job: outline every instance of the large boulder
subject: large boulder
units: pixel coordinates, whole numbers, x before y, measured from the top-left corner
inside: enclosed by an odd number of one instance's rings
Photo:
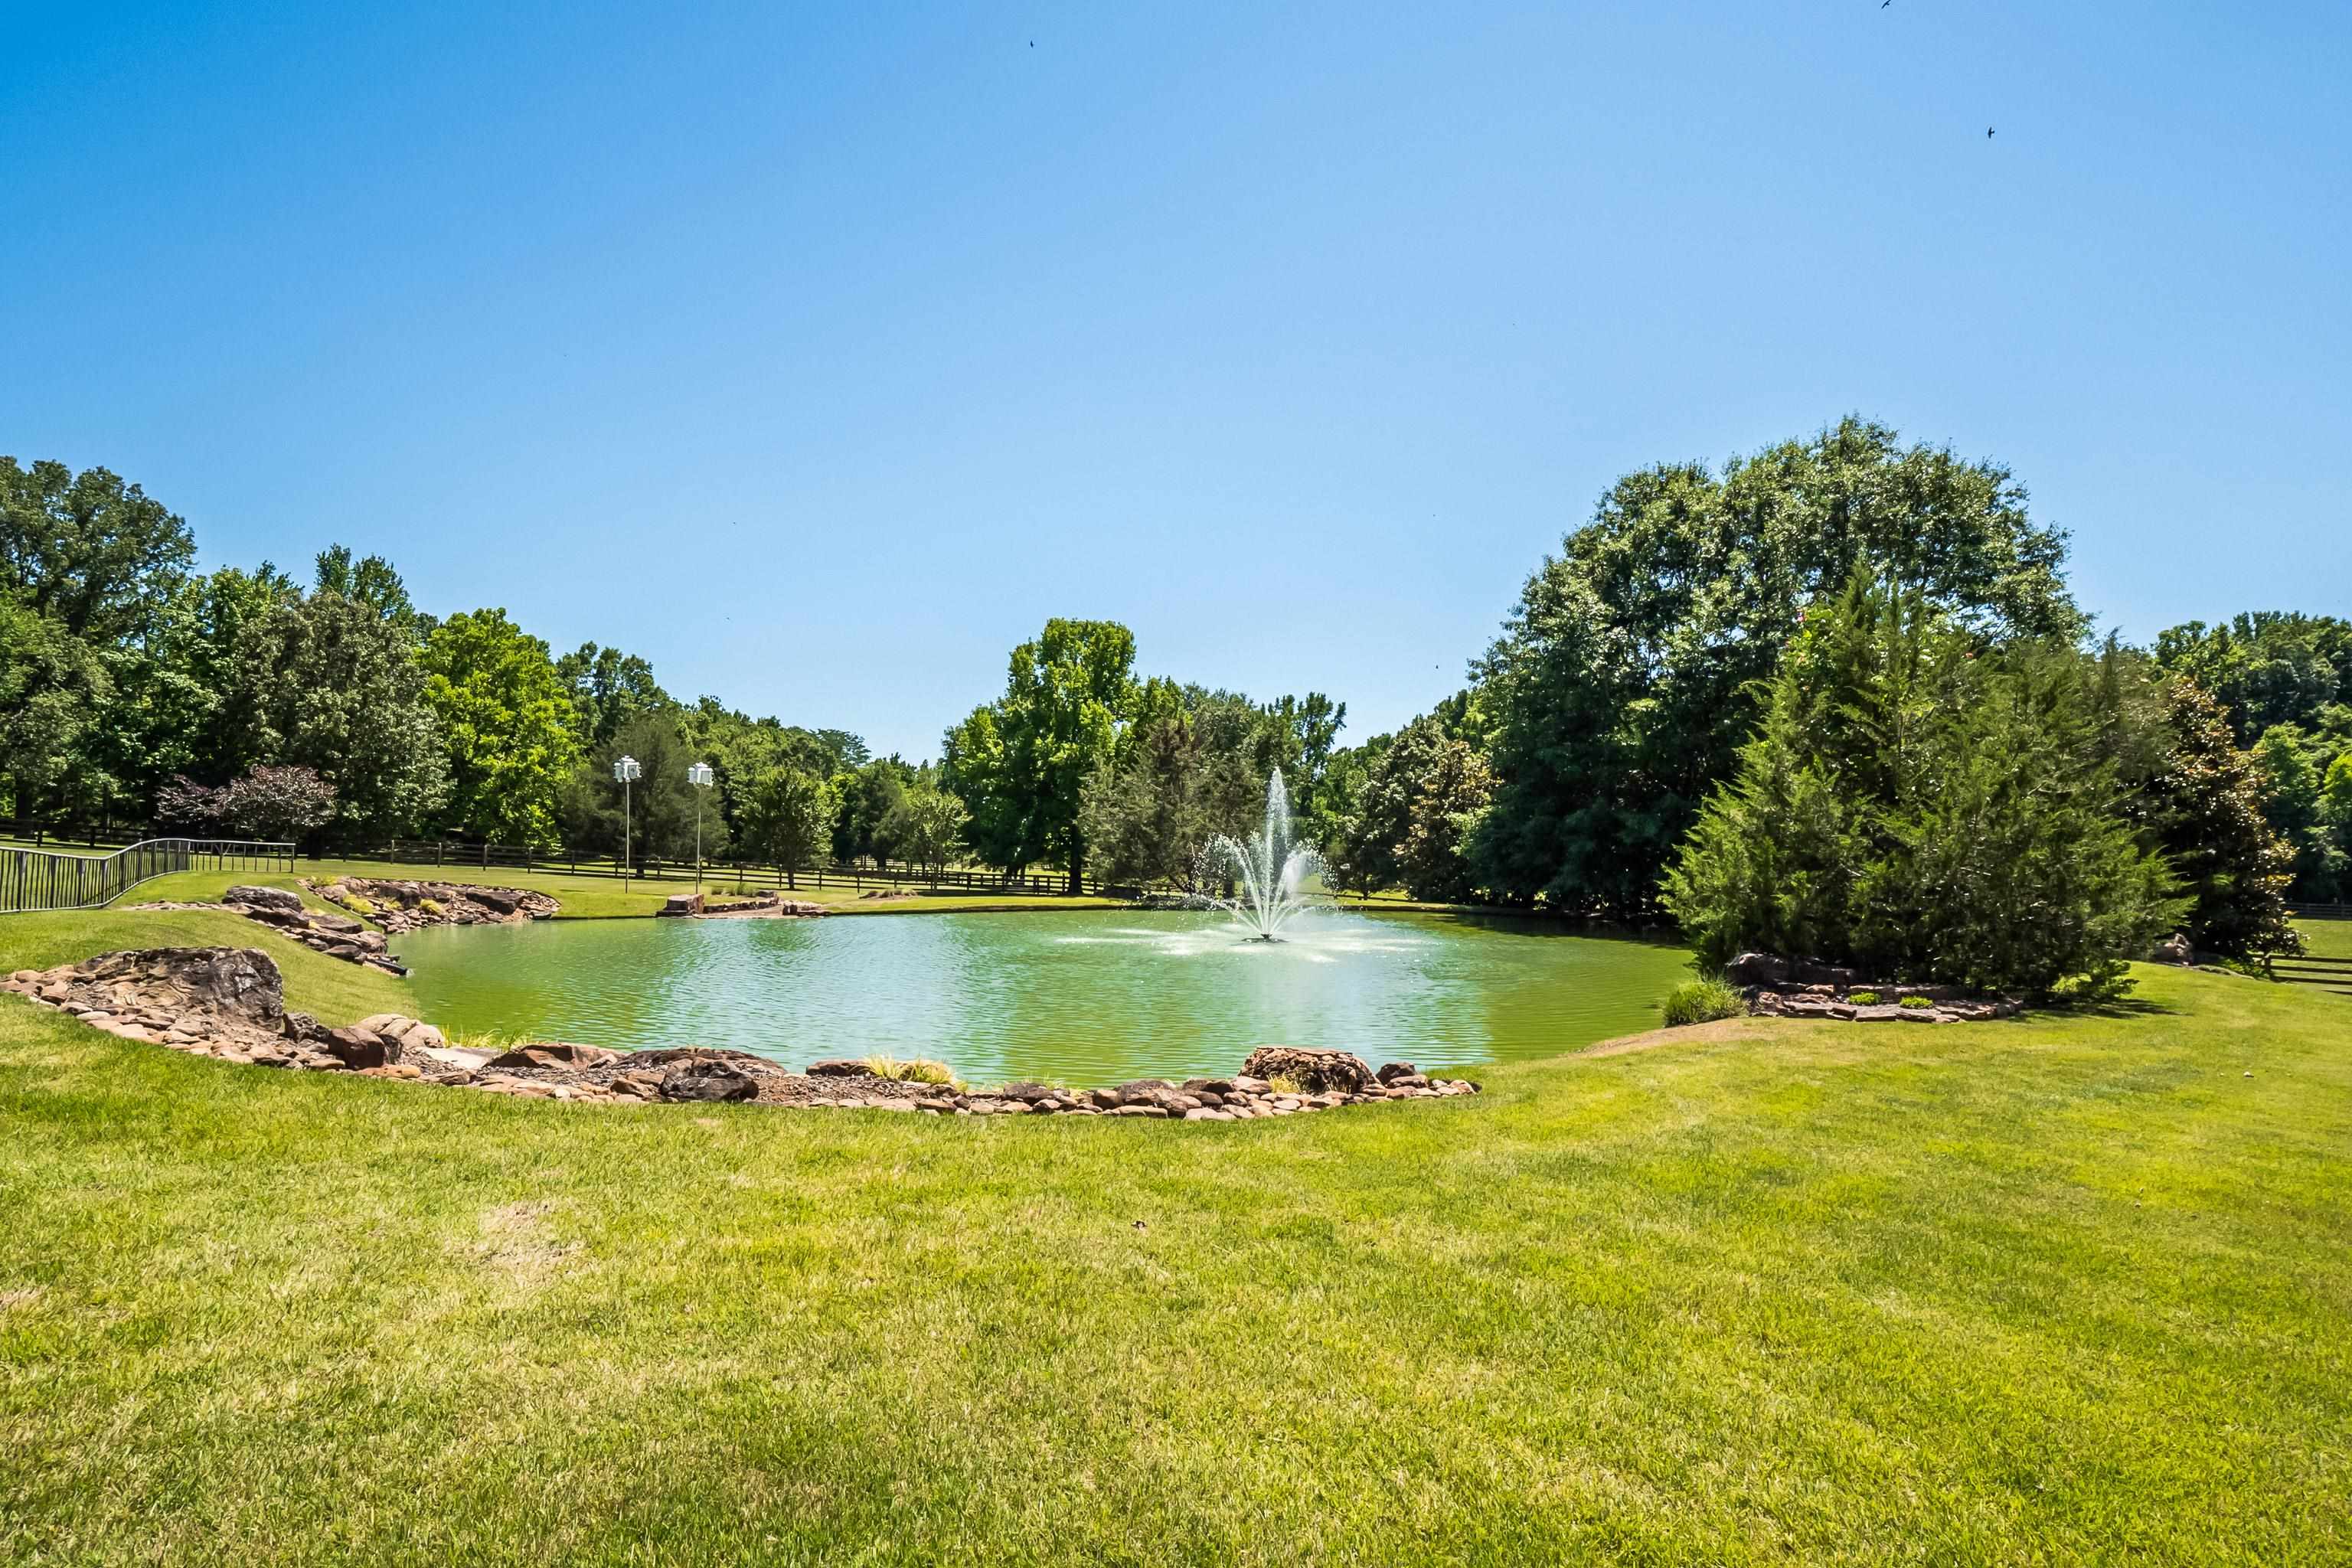
[[[258,950],[221,948],[166,948],[126,954],[143,973],[144,980],[177,986],[194,1004],[276,1025],[284,1014],[281,973],[268,954]]]
[[[1242,1075],[1269,1079],[1280,1078],[1293,1081],[1308,1092],[1360,1093],[1376,1080],[1372,1069],[1361,1058],[1341,1051],[1285,1047],[1267,1047],[1253,1051],[1241,1068]]]
[[[1733,985],[1779,986],[1790,979],[1790,966],[1786,960],[1769,953],[1751,952],[1738,954],[1726,967],[1726,977]]]
[[[222,900],[230,905],[298,912],[303,908],[299,895],[290,890],[257,885],[236,885],[226,889]]]
[[[754,1077],[721,1060],[679,1062],[664,1072],[659,1079],[659,1092],[663,1100],[686,1102],[746,1101],[756,1098],[760,1084]]]

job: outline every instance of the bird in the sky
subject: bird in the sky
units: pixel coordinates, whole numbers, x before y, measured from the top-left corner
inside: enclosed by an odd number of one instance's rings
[[[1988,139],[1993,138],[1994,133],[1993,128],[1989,127],[1987,132]]]

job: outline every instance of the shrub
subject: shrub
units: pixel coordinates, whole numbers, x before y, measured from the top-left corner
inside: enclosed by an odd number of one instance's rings
[[[931,1085],[950,1085],[954,1080],[954,1074],[945,1063],[931,1058],[920,1058],[902,1064],[902,1081]]]
[[[436,919],[441,917],[445,912],[442,905],[436,900],[426,898],[421,900],[417,907],[421,912]]]
[[[1266,1079],[1272,1092],[1277,1095],[1298,1096],[1307,1092],[1297,1079],[1286,1076],[1277,1075]]]
[[[1680,983],[1669,993],[1663,1005],[1664,1026],[1675,1027],[1742,1016],[1747,1012],[1746,1000],[1738,989],[1718,979],[1697,978]]]
[[[1913,995],[1901,998],[1897,1005],[1902,1008],[1923,1010],[1932,1008],[1935,1005],[1930,999],[1923,996]]]
[[[1878,992],[1868,990],[1862,990],[1850,993],[1846,999],[1850,1004],[1859,1006],[1870,1006],[1879,1005],[1882,999]]]
[[[363,917],[372,916],[377,912],[377,906],[374,901],[355,892],[346,891],[341,900],[346,909]]]

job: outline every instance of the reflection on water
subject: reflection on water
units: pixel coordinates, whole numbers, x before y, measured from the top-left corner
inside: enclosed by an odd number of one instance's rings
[[[938,1056],[974,1082],[1032,1075],[1081,1084],[1230,1071],[1257,1044],[1334,1047],[1434,1068],[1550,1055],[1655,1024],[1657,1004],[1687,958],[1676,948],[1570,936],[1532,922],[1423,916],[1327,915],[1304,923],[1283,943],[1244,942],[1233,923],[1215,914],[1065,913],[856,916],[808,921],[598,921],[419,931],[397,939],[427,1018],[465,1033],[570,1039],[619,1047],[710,1045],[756,1051],[798,1067],[827,1056]]]

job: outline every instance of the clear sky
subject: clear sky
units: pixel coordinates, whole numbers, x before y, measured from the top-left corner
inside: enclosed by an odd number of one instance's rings
[[[1618,473],[1658,459],[1717,459],[1856,411],[2016,469],[2042,518],[2072,530],[2078,595],[2127,637],[2254,606],[2352,612],[2352,5],[2063,5],[1909,0],[1573,6],[1087,4],[1007,6],[5,5],[0,91],[0,452],[115,468],[188,517],[207,563],[306,564],[329,542],[390,555],[428,609],[501,605],[561,649],[590,637],[648,655],[667,687],[928,756],[944,726],[1002,686],[1004,652],[1055,613],[1126,620],[1148,670],[1269,695],[1319,688],[1350,703],[1352,738],[1392,726],[1457,686],[1529,572]]]

